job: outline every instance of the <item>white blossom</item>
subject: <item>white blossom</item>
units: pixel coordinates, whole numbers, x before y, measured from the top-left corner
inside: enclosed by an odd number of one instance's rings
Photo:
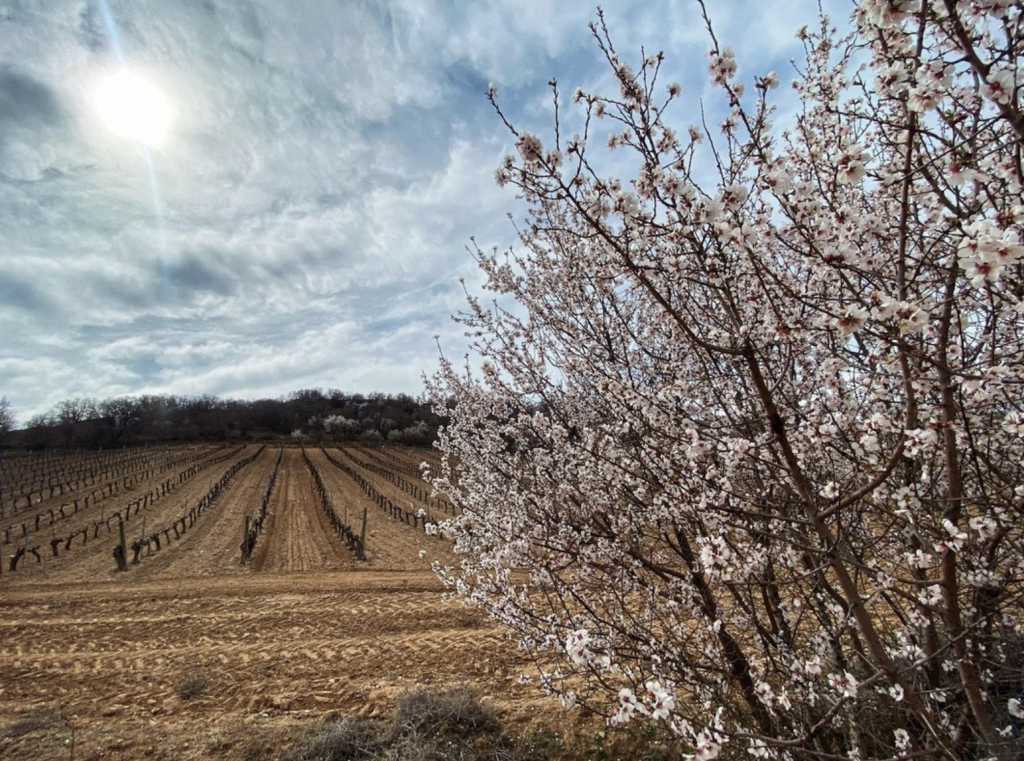
[[[1021,700],[1016,698],[1012,698],[1008,700],[1007,709],[1011,716],[1015,718],[1024,720],[1024,704],[1022,704]]]
[[[1001,67],[992,69],[986,77],[982,92],[986,98],[1001,104],[1008,104],[1013,100],[1015,91],[1015,73],[1013,69]]]
[[[732,48],[726,48],[719,53],[714,51],[709,53],[710,62],[708,69],[715,84],[723,84],[736,75],[737,68],[735,58]]]
[[[523,159],[528,163],[535,163],[541,160],[542,154],[542,146],[538,137],[529,133],[522,133],[517,139],[516,146]]]
[[[900,728],[895,730],[894,731],[895,741],[896,747],[902,751],[908,751],[911,747],[910,734],[904,729]]]
[[[842,674],[829,674],[828,679],[829,685],[840,695],[844,697],[851,698],[855,697],[857,692],[858,684],[857,680],[847,671]]]
[[[841,317],[837,318],[834,322],[835,326],[839,328],[842,333],[849,334],[857,331],[864,325],[869,317],[869,313],[864,309],[860,307],[849,307]]]
[[[657,719],[663,720],[667,719],[675,707],[675,701],[671,691],[666,689],[657,681],[648,681],[646,687],[650,702],[650,715]]]
[[[562,669],[540,680],[551,693],[599,712],[613,725],[656,720],[697,758],[716,758],[733,735],[743,735],[736,754],[776,759],[821,751],[805,739],[828,728],[832,755],[849,755],[850,723],[887,704],[895,736],[870,732],[871,753],[920,753],[985,735],[974,707],[1008,699],[997,682],[1020,621],[1015,590],[1024,574],[1024,294],[1024,211],[1016,85],[1022,54],[1005,39],[1019,27],[1020,9],[1001,0],[925,5],[918,0],[858,0],[848,35],[823,18],[798,32],[804,54],[792,69],[795,103],[780,120],[767,96],[778,75],[752,76],[753,97],[744,98],[734,53],[714,39],[709,63],[714,103],[693,105],[655,73],[663,58],[649,54],[632,67],[600,17],[593,28],[614,77],[611,92],[576,94],[584,108],[540,138],[513,126],[516,149],[495,176],[523,206],[508,251],[473,248],[486,295],[471,294],[458,320],[471,347],[463,360],[444,352],[427,387],[444,422],[437,439],[443,459],[428,479],[459,510],[444,524],[457,560],[437,571],[452,593],[485,610],[541,659],[556,658]],[[727,134],[718,135],[701,120],[717,112]],[[1010,703],[1011,731],[1024,708]],[[767,739],[785,727],[785,747]]]

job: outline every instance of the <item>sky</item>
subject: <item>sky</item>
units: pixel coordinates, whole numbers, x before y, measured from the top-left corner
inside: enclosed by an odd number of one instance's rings
[[[587,29],[596,9],[590,3],[525,0],[105,0],[0,0],[0,389],[23,422],[63,399],[160,393],[262,398],[313,387],[420,394],[423,374],[436,368],[439,342],[449,357],[463,354],[467,343],[450,317],[465,305],[464,286],[477,294],[482,280],[466,247],[473,236],[483,247],[515,245],[512,216],[523,212],[512,189],[496,187],[492,176],[513,140],[484,97],[491,81],[512,123],[546,138],[551,132],[552,108],[546,82],[557,77],[567,101],[574,88],[612,93],[609,74]],[[684,93],[668,121],[681,129],[696,120],[702,103],[712,112],[718,107],[705,75],[708,42],[696,4],[688,0],[603,3],[618,51],[635,63],[641,50],[666,52],[666,81],[678,80]],[[736,48],[741,80],[776,69],[787,83],[801,48],[793,32],[817,20],[814,0],[711,0],[708,6],[720,41]],[[122,66],[165,95],[172,121],[160,144],[150,148],[109,130],[96,100],[99,85]],[[848,3],[825,3],[838,21],[846,17]]]

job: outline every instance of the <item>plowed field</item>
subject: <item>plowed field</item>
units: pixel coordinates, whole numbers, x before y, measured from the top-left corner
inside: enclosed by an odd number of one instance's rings
[[[376,715],[389,711],[400,692],[415,686],[475,685],[512,720],[527,718],[543,705],[535,687],[518,683],[528,664],[492,623],[455,603],[442,601],[442,588],[428,568],[431,560],[451,561],[448,543],[390,516],[320,450],[307,450],[340,514],[357,529],[366,515],[366,561],[359,561],[332,529],[317,499],[313,479],[298,448],[284,451],[251,562],[240,563],[244,517],[255,515],[279,452],[267,448],[228,479],[217,498],[184,531],[163,533],[159,552],[152,543],[126,572],[118,572],[111,553],[117,541],[117,526],[58,556],[28,557],[12,573],[4,563],[0,586],[0,759],[93,758],[246,758],[245,748],[286,725],[332,712]],[[188,512],[232,466],[257,452],[252,446],[187,478],[169,494],[125,522],[128,543],[163,530]],[[187,679],[205,683],[196,698],[184,699],[181,690]],[[396,500],[413,499],[376,476],[371,480]],[[131,492],[111,501],[110,513],[132,498]],[[402,452],[402,462],[416,460],[416,453]],[[7,559],[17,546],[2,547]],[[339,462],[345,453],[327,450]]]

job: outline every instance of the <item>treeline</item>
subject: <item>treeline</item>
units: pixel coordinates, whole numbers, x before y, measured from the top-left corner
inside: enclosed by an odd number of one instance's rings
[[[42,449],[56,447],[92,448],[130,445],[238,439],[258,441],[287,439],[317,443],[337,441],[386,442],[422,446],[433,443],[440,420],[432,413],[430,402],[404,394],[397,395],[348,393],[335,389],[304,389],[276,399],[240,400],[213,396],[145,395],[105,399],[77,398],[60,401],[50,411],[29,419],[21,430],[8,430],[0,445],[12,449]]]

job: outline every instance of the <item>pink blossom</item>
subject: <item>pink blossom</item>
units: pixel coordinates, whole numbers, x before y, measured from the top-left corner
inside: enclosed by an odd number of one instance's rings
[[[736,74],[737,68],[734,53],[732,48],[726,48],[719,53],[714,51],[709,53],[710,61],[708,69],[714,83],[719,85],[724,84]]]
[[[848,698],[852,698],[856,696],[858,684],[857,680],[847,671],[842,674],[829,674],[828,679],[829,685],[842,696]]]
[[[1001,104],[1008,104],[1013,100],[1015,92],[1015,72],[1008,68],[1000,68],[990,71],[981,90],[986,98]]]
[[[516,145],[518,150],[523,159],[528,163],[535,163],[540,161],[542,154],[542,148],[540,140],[536,136],[529,133],[523,133],[517,138]]]
[[[963,736],[983,736],[970,705],[991,700],[1004,653],[975,632],[1009,636],[1018,614],[1013,586],[1024,574],[1024,539],[1017,521],[1024,492],[1024,244],[1015,85],[1020,56],[993,18],[1017,19],[1004,2],[924,4],[915,0],[859,0],[846,37],[823,18],[799,33],[805,53],[793,70],[796,103],[779,122],[766,97],[776,76],[739,78],[734,54],[715,41],[708,71],[718,87],[704,113],[652,73],[663,58],[648,55],[631,69],[599,16],[593,31],[615,79],[611,92],[579,96],[586,107],[543,139],[564,152],[543,149],[541,139],[520,131],[496,178],[524,208],[504,251],[473,248],[486,295],[471,294],[457,319],[471,348],[458,362],[447,349],[427,387],[444,421],[437,443],[446,460],[429,477],[459,510],[446,525],[457,559],[438,572],[453,593],[482,608],[542,659],[563,651],[562,671],[542,678],[547,690],[605,713],[612,724],[654,720],[701,758],[714,758],[734,732],[748,736],[740,752],[759,758],[819,751],[802,740],[826,725],[841,744],[880,694],[911,716],[923,702],[936,721],[907,721],[895,740],[909,748],[957,747]],[[727,135],[685,124],[723,114]],[[786,728],[785,749],[768,741],[771,726]],[[892,740],[873,733],[878,752],[893,755]],[[992,68],[976,93],[977,60]],[[938,669],[942,690],[923,689]],[[880,681],[897,664],[900,684]],[[754,98],[740,98],[743,84],[757,88]],[[736,679],[737,648],[746,676]],[[946,605],[951,589],[962,605]]]

